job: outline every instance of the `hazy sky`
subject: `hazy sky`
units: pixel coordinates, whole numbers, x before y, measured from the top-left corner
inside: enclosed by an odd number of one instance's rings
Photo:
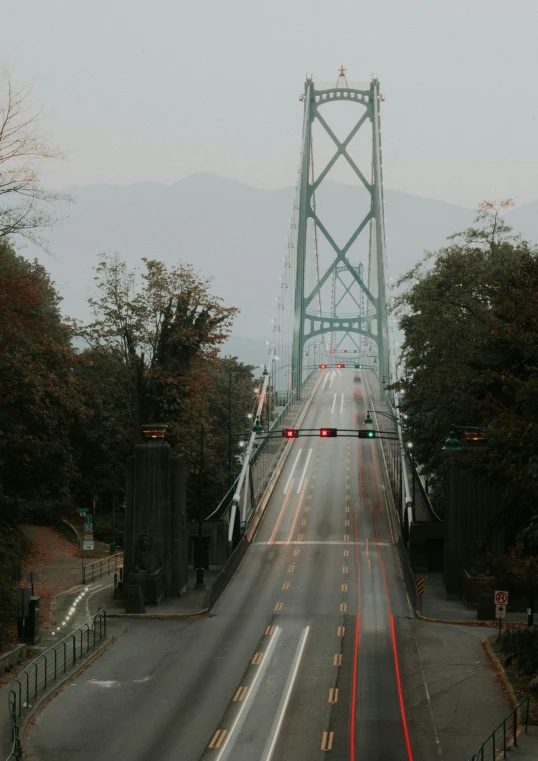
[[[211,171],[263,188],[277,188],[295,182],[303,110],[298,98],[307,71],[322,81],[335,80],[338,65],[345,64],[350,80],[364,81],[377,72],[384,92],[383,131],[386,186],[471,207],[484,198],[514,197],[521,203],[538,198],[538,109],[536,81],[538,66],[538,2],[534,0],[278,0],[262,3],[255,0],[144,0],[3,0],[0,33],[0,60],[9,66],[17,83],[34,82],[33,98],[47,110],[46,128],[70,160],[51,164],[43,174],[46,184],[55,187],[102,182],[123,185],[138,181],[173,182],[197,171]]]

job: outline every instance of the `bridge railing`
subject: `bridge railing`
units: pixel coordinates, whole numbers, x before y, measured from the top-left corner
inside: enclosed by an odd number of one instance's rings
[[[32,706],[31,702],[37,700],[39,695],[54,685],[58,679],[74,668],[79,661],[106,638],[106,612],[101,608],[94,616],[40,655],[20,672],[13,681],[8,693],[8,709],[10,717],[12,736],[12,749],[6,761],[22,759],[22,749],[19,731],[18,720],[26,715]]]
[[[518,745],[518,735],[522,732],[528,733],[528,729],[530,708],[530,702],[535,696],[529,695],[511,711],[508,715],[482,744],[476,753],[472,756],[471,761],[495,761],[502,756],[505,760],[507,757],[507,751]]]
[[[124,554],[123,552],[119,552],[85,565],[83,566],[82,573],[82,582],[83,584],[94,581],[94,579],[116,572],[118,569],[123,567]]]

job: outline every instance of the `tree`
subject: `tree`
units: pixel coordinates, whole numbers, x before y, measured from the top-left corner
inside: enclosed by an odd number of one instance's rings
[[[82,399],[73,370],[78,361],[70,346],[70,334],[59,313],[59,298],[45,270],[36,262],[29,262],[16,254],[9,244],[0,240],[0,472],[4,493],[12,507],[23,505],[27,509],[35,504],[44,512],[46,504],[58,504],[67,499],[74,470],[74,460],[70,444],[71,425],[84,416]]]
[[[91,324],[77,328],[85,339],[94,357],[101,356],[101,362],[115,362],[116,393],[121,386],[121,397],[117,403],[126,407],[127,424],[132,437],[131,446],[140,439],[141,423],[168,422],[167,439],[178,453],[185,454],[190,472],[197,472],[199,464],[199,433],[202,420],[208,428],[213,425],[212,394],[213,372],[218,362],[218,349],[228,335],[237,309],[224,306],[219,298],[212,296],[209,291],[210,281],[199,277],[190,265],[182,263],[169,268],[155,260],[143,259],[144,268],[140,281],[117,256],[106,256],[96,268],[97,297],[89,300],[95,319]],[[211,463],[219,442],[211,439],[206,448],[206,462]],[[194,501],[193,483],[188,488]]]
[[[494,465],[506,456],[506,421],[502,422],[506,406],[514,403],[513,390],[502,380],[513,373],[517,341],[509,344],[518,329],[514,320],[524,318],[515,295],[514,284],[520,282],[525,267],[537,260],[528,243],[515,239],[499,214],[512,203],[507,201],[497,204],[485,203],[480,206],[477,221],[479,225],[451,238],[448,246],[428,256],[399,281],[408,288],[394,301],[400,325],[406,335],[401,354],[405,365],[405,375],[399,382],[405,389],[405,410],[412,429],[416,457],[437,489],[437,506],[441,511],[446,473],[446,461],[441,450],[452,423],[489,428],[489,444],[486,452],[474,453],[471,465],[490,480],[500,482],[508,495],[521,497],[521,489],[514,490],[517,482],[505,467],[502,478]]]
[[[38,231],[54,222],[54,216],[50,209],[56,202],[69,200],[68,196],[55,193],[40,186],[38,164],[41,160],[61,157],[59,151],[50,145],[39,129],[41,118],[41,111],[34,109],[30,101],[31,87],[13,87],[8,71],[4,69],[0,74],[0,239],[19,234],[44,247],[44,243]]]

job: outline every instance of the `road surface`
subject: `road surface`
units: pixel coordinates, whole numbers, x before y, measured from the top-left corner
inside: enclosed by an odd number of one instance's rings
[[[399,663],[398,623],[411,615],[393,541],[379,443],[354,437],[322,439],[316,436],[296,439],[255,538],[234,578],[208,618],[183,621],[117,621],[118,642],[72,685],[66,688],[42,713],[32,733],[32,750],[38,758],[59,761],[173,761],[311,761],[329,756],[334,760],[411,761],[414,739],[406,721],[406,691]],[[366,384],[354,382],[354,371],[327,371],[302,425],[306,428],[332,427],[354,429],[362,422],[368,405]]]

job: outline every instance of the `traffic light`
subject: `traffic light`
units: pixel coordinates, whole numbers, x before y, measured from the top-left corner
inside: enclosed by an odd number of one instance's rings
[[[327,368],[327,364],[320,364],[319,367],[321,369],[325,369]]]
[[[342,349],[341,352],[342,353],[347,353],[347,350],[346,349]]]
[[[363,365],[361,364],[356,364],[354,365],[355,369],[362,369],[363,367]]]
[[[346,364],[344,363],[337,363],[336,367],[338,368],[342,368],[346,367]]]
[[[289,439],[296,438],[299,436],[299,430],[297,429],[282,429],[282,436]]]
[[[332,348],[330,351],[331,354],[334,354],[335,352],[334,348],[333,350]]]
[[[373,430],[369,430],[365,429],[363,430],[359,430],[358,433],[358,437],[361,438],[368,438],[370,439],[375,438],[376,432]]]
[[[321,428],[320,431],[320,437],[336,437],[337,435],[337,429],[335,428]]]

